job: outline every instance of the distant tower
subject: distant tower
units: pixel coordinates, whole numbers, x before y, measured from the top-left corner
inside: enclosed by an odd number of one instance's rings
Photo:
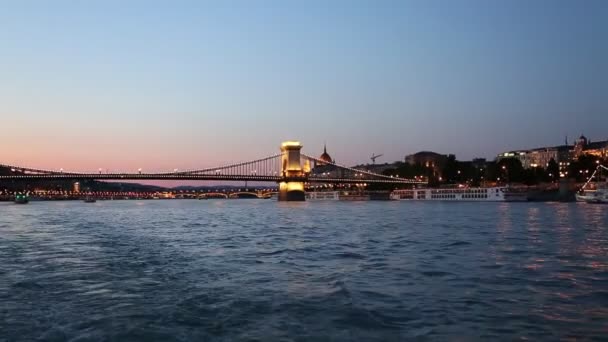
[[[327,154],[326,144],[324,144],[324,150],[323,154],[319,157],[319,160],[323,162],[317,163],[320,165],[324,165],[330,163],[334,163],[334,161],[328,153]]]

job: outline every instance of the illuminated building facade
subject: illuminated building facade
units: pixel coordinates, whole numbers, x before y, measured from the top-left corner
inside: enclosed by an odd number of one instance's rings
[[[572,153],[571,152],[571,146],[565,145],[561,145],[563,146],[536,148],[536,149],[527,150],[511,151],[502,153],[497,156],[497,161],[507,158],[513,158],[518,159],[521,163],[523,168],[527,169],[537,167],[546,168],[549,164],[550,160],[552,159],[560,165],[564,165],[570,161]]]
[[[562,145],[560,146],[539,148],[528,150],[510,151],[499,154],[496,159],[498,162],[503,159],[508,158],[514,158],[519,160],[524,169],[537,168],[535,167],[547,168],[552,158],[558,165],[560,170],[561,171],[566,170],[572,157],[572,147],[568,145]]]
[[[552,158],[558,163],[560,171],[565,171],[572,160],[576,160],[583,155],[590,155],[604,159],[608,157],[608,141],[591,142],[582,134],[573,146],[568,144],[552,147],[545,147],[527,150],[510,151],[502,153],[497,156],[496,160],[499,161],[505,158],[517,158],[525,169],[537,167],[546,168]]]
[[[608,158],[608,140],[595,142],[592,142],[582,135],[575,142],[573,155],[574,159],[578,159],[582,155],[589,155],[601,158],[603,159]]]

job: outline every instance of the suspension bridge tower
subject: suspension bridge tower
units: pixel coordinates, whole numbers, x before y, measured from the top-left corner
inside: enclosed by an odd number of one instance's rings
[[[302,168],[300,151],[302,147],[301,142],[293,141],[282,142],[281,149],[282,154],[281,159],[281,179],[279,182],[279,188],[278,201],[305,201],[305,197],[304,184],[310,171],[303,167]]]

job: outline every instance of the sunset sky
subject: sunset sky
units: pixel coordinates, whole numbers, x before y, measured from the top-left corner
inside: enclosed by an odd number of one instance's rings
[[[465,1],[107,1],[0,1],[0,163],[83,170],[109,169],[114,170],[165,170],[206,167],[276,154],[282,140],[299,139],[308,154],[319,155],[326,141],[329,153],[341,164],[367,163],[372,153],[385,153],[377,162],[401,160],[407,154],[425,150],[456,154],[458,158],[491,157],[504,150],[562,144],[567,134],[571,141],[582,133],[593,140],[608,140],[608,1]]]

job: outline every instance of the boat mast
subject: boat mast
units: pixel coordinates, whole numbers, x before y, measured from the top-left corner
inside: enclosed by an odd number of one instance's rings
[[[599,173],[597,172],[602,170],[600,169],[604,169],[608,171],[608,168],[602,165],[598,165],[598,166],[591,176],[581,188],[581,190],[584,190],[589,183],[595,178],[596,173]]]

